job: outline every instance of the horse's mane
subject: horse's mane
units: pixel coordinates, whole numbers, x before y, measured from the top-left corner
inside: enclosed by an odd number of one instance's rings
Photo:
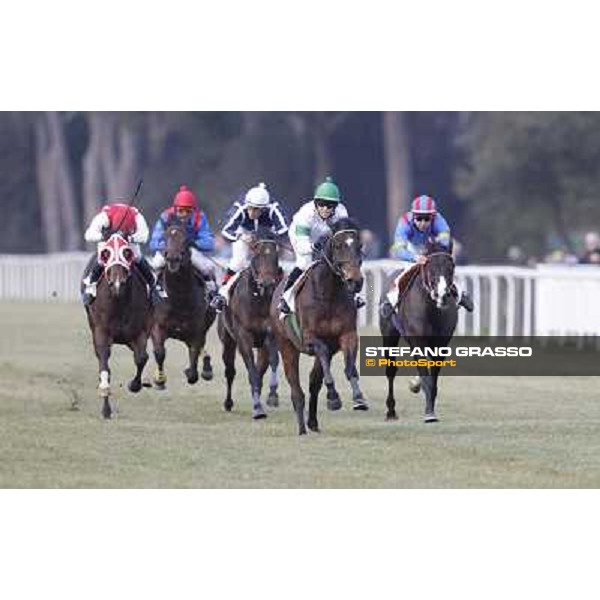
[[[262,241],[277,241],[278,237],[269,227],[261,226],[255,232],[257,240]]]
[[[339,231],[350,230],[357,231],[357,233],[360,233],[360,227],[357,222],[349,218],[344,217],[336,222],[331,226],[331,234],[325,234],[318,239],[317,244],[324,248],[327,241],[334,235]]]
[[[360,227],[357,222],[350,218],[344,217],[333,224],[331,228],[332,235],[340,231],[345,230],[354,230],[360,233]]]

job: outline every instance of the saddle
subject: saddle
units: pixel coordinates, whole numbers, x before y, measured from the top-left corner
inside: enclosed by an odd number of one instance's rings
[[[402,301],[412,282],[418,273],[421,265],[415,263],[403,272],[400,276],[396,278],[395,285],[398,290],[398,305]]]

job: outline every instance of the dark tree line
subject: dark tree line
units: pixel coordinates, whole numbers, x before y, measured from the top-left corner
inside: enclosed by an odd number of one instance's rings
[[[314,184],[328,174],[334,174],[353,214],[387,243],[398,217],[416,193],[428,193],[436,198],[472,258],[502,259],[509,244],[519,244],[532,253],[542,253],[550,235],[570,246],[574,229],[588,226],[600,213],[595,197],[597,160],[600,155],[600,117],[595,113],[295,112],[106,113],[102,112],[0,113],[0,195],[4,209],[0,229],[0,252],[54,252],[83,248],[82,231],[97,209],[107,200],[128,199],[141,175],[145,181],[140,205],[152,222],[182,182],[192,186],[216,228],[229,203],[248,186],[265,180],[290,213],[311,196]]]

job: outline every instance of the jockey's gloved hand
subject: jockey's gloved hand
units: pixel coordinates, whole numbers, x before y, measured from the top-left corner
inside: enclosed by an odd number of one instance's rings
[[[111,232],[110,228],[106,227],[103,227],[101,232],[102,238],[103,241],[107,241],[110,237],[112,232]]]

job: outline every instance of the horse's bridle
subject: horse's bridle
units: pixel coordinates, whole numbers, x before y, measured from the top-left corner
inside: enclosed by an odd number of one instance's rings
[[[421,274],[422,272],[421,282],[424,289],[430,297],[435,291],[432,283],[428,275],[428,271],[426,267],[432,257],[439,256],[447,256],[453,263],[453,259],[451,254],[447,252],[436,252],[426,256],[426,263],[421,266]]]
[[[358,231],[351,229],[346,229],[335,232],[326,242],[325,247],[321,252],[321,257],[328,266],[332,271],[341,281],[345,283],[345,277],[341,266],[350,261],[346,260],[344,261],[340,261],[336,264],[330,259],[327,253],[327,249],[331,247],[331,244],[336,237],[337,236],[344,233],[350,233],[355,234],[358,240]]]
[[[266,285],[258,280],[258,274],[256,271],[254,264],[254,258],[258,257],[261,254],[253,249],[257,248],[260,244],[272,244],[274,248],[275,252],[277,252],[278,246],[278,241],[274,239],[258,239],[253,242],[252,246],[254,254],[250,263],[249,268],[252,279],[256,285],[261,294],[264,294],[265,288],[266,290]]]

